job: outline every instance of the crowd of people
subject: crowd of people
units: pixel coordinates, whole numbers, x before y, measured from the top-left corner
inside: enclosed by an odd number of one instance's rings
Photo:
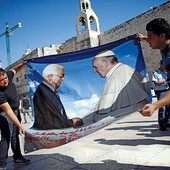
[[[164,18],[156,18],[148,23],[146,26],[147,36],[139,34],[138,39],[142,41],[146,41],[152,49],[159,49],[162,57],[159,68],[153,72],[153,76],[152,80],[154,84],[157,97],[157,101],[151,104],[147,104],[147,94],[148,92],[145,86],[142,82],[142,76],[127,65],[118,62],[118,60],[113,52],[109,50],[103,51],[95,56],[92,63],[95,72],[97,72],[102,77],[106,77],[107,79],[101,96],[94,109],[93,118],[96,122],[100,116],[118,109],[124,112],[131,112],[137,110],[144,116],[151,116],[158,108],[158,119],[160,130],[166,130],[167,122],[167,118],[169,115],[170,93],[169,89],[170,69],[170,25]],[[19,100],[15,85],[12,81],[14,75],[24,67],[25,63],[21,64],[8,71],[0,68],[0,134],[1,138],[0,143],[0,169],[6,169],[7,165],[8,151],[10,143],[13,153],[14,164],[18,164],[22,165],[29,164],[30,160],[23,157],[21,153],[19,139],[19,134],[21,134],[25,131],[21,123],[21,118],[19,110]],[[64,78],[64,67],[58,64],[50,64],[46,67],[45,67],[42,74],[43,80],[38,87],[33,97],[35,120],[32,128],[41,129],[49,129],[73,127],[78,127],[83,125],[83,120],[78,117],[68,119],[67,115],[59,95],[56,91]],[[29,106],[30,106],[28,98],[24,94],[22,102],[22,112],[24,115],[25,124],[27,122],[26,117],[27,113],[31,120],[33,120],[29,112]],[[113,93],[115,86],[118,95],[114,97]],[[129,96],[131,100],[124,100],[123,95]],[[134,93],[133,97],[129,94]],[[123,75],[127,73],[127,77]],[[132,88],[133,92],[130,92]]]

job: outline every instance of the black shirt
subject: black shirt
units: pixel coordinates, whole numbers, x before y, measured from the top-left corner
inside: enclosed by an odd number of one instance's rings
[[[22,101],[22,107],[25,109],[29,109],[29,99],[28,98],[24,98]]]
[[[0,104],[4,104],[4,103],[8,102],[12,109],[13,110],[14,110],[18,109],[19,105],[18,95],[17,92],[15,84],[12,82],[14,75],[13,71],[7,71],[7,75],[9,80],[9,82],[8,86],[2,87],[1,85],[0,88]],[[0,107],[0,112],[4,111],[1,108]]]

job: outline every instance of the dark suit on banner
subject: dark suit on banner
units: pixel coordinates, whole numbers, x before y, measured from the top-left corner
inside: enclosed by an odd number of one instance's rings
[[[34,98],[33,99],[34,105],[35,119],[33,127],[39,129],[55,129],[71,127],[72,125],[72,120],[67,118],[67,116],[64,108],[62,104],[58,94],[45,84],[43,83],[41,83],[34,94]]]

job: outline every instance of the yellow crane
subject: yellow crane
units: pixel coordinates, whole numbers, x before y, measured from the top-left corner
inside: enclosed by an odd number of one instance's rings
[[[6,36],[6,40],[7,54],[7,61],[8,67],[11,63],[11,59],[10,48],[10,36],[12,35],[12,31],[13,31],[18,28],[19,28],[23,27],[21,25],[21,23],[17,23],[14,27],[10,28],[7,22],[6,25],[6,31],[4,33],[0,34],[0,38],[1,37],[5,35]]]

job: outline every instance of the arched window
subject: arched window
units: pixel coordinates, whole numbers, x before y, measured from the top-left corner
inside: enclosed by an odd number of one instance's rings
[[[85,9],[85,5],[86,4],[82,3],[82,9]]]
[[[84,17],[80,17],[79,22],[81,23],[80,26],[80,30],[81,32],[85,32],[87,24],[86,26],[86,21],[87,23],[86,19]]]
[[[91,30],[97,31],[96,24],[95,20],[93,16],[90,16],[89,18]]]
[[[79,22],[80,20],[81,25],[85,25],[86,23],[86,19],[84,17],[80,17]]]
[[[90,8],[89,7],[89,5],[86,1],[86,9]]]

